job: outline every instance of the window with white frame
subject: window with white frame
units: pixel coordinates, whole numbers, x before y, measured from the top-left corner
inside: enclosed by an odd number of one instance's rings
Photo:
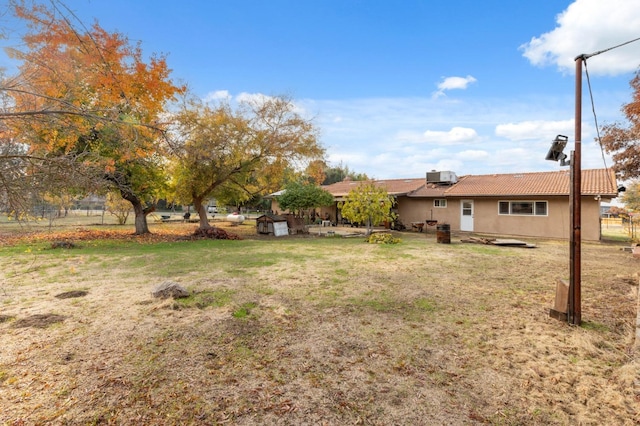
[[[446,208],[447,206],[447,200],[445,199],[434,199],[434,207],[441,208]]]
[[[523,215],[544,216],[548,216],[548,205],[547,201],[499,201],[498,205],[499,215]]]

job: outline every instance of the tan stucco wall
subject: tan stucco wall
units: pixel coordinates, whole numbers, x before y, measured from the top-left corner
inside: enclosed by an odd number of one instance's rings
[[[526,201],[548,201],[548,216],[532,216],[498,215],[498,201],[514,201],[516,198],[469,198],[474,203],[473,232],[477,233],[550,238],[569,238],[571,229],[569,210],[569,200],[567,196],[551,198],[527,198]],[[398,213],[401,221],[407,226],[412,222],[424,221],[432,218],[440,224],[449,224],[452,231],[460,231],[460,206],[462,200],[454,199],[447,199],[447,208],[433,208],[433,199],[400,197],[398,201]],[[582,197],[581,219],[581,239],[596,241],[600,239],[600,215],[599,202],[592,197]]]
[[[405,226],[410,226],[411,222],[423,222],[426,220],[437,220],[439,224],[450,224],[453,229],[454,223],[459,224],[458,211],[459,213],[459,205],[457,200],[447,200],[447,208],[434,207],[434,199],[418,198],[399,197],[397,203],[398,217]],[[452,208],[452,203],[455,203],[455,207]]]
[[[474,232],[521,236],[561,238],[568,238],[570,226],[569,218],[568,199],[562,200],[548,200],[548,216],[498,215],[498,201],[513,201],[513,199],[500,199],[474,199]]]
[[[288,211],[284,211],[279,205],[278,201],[274,198],[272,199],[271,200],[271,211],[275,214],[279,214],[288,213]]]
[[[492,233],[506,235],[516,235],[536,237],[563,238],[569,238],[572,226],[570,216],[568,197],[559,197],[557,198],[542,198],[536,200],[543,200],[548,202],[548,216],[540,216],[498,215],[498,202],[506,199],[474,199],[474,232],[483,233]],[[599,202],[590,197],[582,197],[581,216],[581,238],[585,240],[600,240]]]

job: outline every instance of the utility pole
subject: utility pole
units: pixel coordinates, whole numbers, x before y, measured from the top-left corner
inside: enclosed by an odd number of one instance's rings
[[[582,194],[581,175],[581,149],[582,127],[582,68],[588,58],[595,56],[640,40],[640,37],[612,47],[589,54],[581,54],[575,58],[575,133],[574,137],[575,149],[571,152],[570,165],[570,220],[571,224],[570,241],[570,277],[568,289],[566,287],[566,282],[562,283],[563,280],[559,280],[556,292],[556,306],[550,310],[550,316],[558,319],[565,320],[564,310],[566,301],[566,319],[569,324],[580,326],[581,322],[581,198]],[[562,160],[560,165],[566,165],[565,160],[566,156],[562,151],[566,144],[567,136],[558,135],[545,159],[555,161]]]
[[[581,171],[582,95],[582,62],[587,59],[584,54],[575,58],[576,71],[575,90],[575,117],[574,150],[571,157],[570,166],[570,211],[572,228],[570,238],[570,274],[567,319],[570,324],[579,326],[581,322],[581,179]]]

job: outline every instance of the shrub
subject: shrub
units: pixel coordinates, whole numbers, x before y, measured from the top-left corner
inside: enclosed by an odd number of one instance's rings
[[[374,233],[369,235],[365,241],[372,244],[397,244],[401,242],[401,238],[394,238],[391,233]]]

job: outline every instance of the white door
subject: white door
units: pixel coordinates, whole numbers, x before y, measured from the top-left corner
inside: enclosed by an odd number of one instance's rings
[[[465,231],[472,232],[474,227],[473,216],[473,200],[461,200],[461,211],[460,230]]]

